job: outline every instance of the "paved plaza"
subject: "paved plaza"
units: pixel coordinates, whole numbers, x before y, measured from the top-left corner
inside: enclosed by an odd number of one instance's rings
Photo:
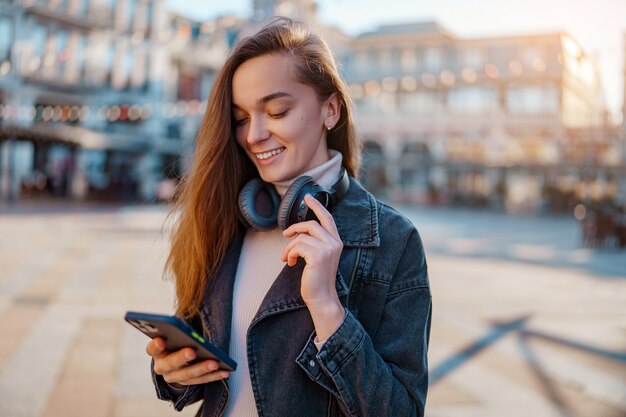
[[[434,307],[430,354],[431,382],[426,414],[431,417],[626,417],[626,251],[585,249],[580,246],[579,230],[573,217],[517,216],[441,208],[403,208],[421,232],[427,251]],[[148,339],[123,321],[125,310],[172,313],[173,285],[162,278],[162,266],[166,255],[167,229],[162,227],[167,210],[159,206],[91,207],[36,206],[13,208],[0,206],[0,417],[137,417],[194,416],[194,408],[177,413],[166,403],[156,399],[149,375],[149,360],[144,351]]]

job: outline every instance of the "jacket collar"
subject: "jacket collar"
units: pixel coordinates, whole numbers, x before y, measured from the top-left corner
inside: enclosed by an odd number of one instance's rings
[[[222,263],[204,296],[201,311],[201,317],[208,332],[207,337],[222,350],[229,352],[232,318],[234,282],[245,233],[238,234],[229,247]],[[378,216],[375,198],[351,177],[348,192],[335,207],[332,213],[340,236],[345,248],[366,248],[377,247],[381,244],[378,229]],[[300,280],[305,263],[301,258],[294,267],[285,266],[275,280],[261,304],[253,320],[252,324],[266,316],[306,306],[300,294]],[[336,284],[339,296],[346,295],[348,289],[345,281],[338,270]]]
[[[376,201],[372,194],[365,190],[358,181],[350,177],[350,185],[346,194],[338,203],[332,213],[340,236],[345,247],[377,247],[381,244],[378,229],[378,214]]]

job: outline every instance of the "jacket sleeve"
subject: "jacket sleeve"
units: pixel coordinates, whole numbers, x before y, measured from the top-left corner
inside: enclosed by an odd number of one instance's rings
[[[329,337],[318,352],[313,342],[314,336],[310,338],[298,361],[311,377],[331,392],[336,398],[344,414],[351,417],[412,416],[423,416],[428,385],[427,351],[429,340],[432,304],[424,252],[417,230],[412,229],[403,249],[386,294],[380,294],[385,300],[379,324],[374,335],[369,335],[363,326],[351,311],[347,311],[345,318],[335,333]]]
[[[155,386],[157,397],[162,400],[171,402],[173,406],[177,411],[181,411],[185,406],[199,401],[202,397],[202,385],[192,385],[185,388],[176,388],[167,383],[162,376],[155,373],[154,368],[154,360],[152,360],[151,367],[152,380]]]

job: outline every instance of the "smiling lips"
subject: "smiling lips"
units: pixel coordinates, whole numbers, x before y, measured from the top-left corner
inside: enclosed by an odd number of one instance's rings
[[[255,153],[256,158],[260,160],[265,160],[270,158],[281,153],[285,150],[285,147],[281,147],[283,148],[278,148],[270,151],[259,153]]]

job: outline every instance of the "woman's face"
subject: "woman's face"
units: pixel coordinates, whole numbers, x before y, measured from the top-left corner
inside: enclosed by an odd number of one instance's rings
[[[296,177],[304,172],[321,164],[329,159],[326,141],[326,125],[333,127],[338,119],[338,102],[334,94],[322,104],[313,88],[298,81],[295,75],[295,67],[290,57],[272,54],[253,58],[240,65],[233,75],[232,86],[232,110],[236,140],[256,166],[262,179],[267,182],[285,181]]]

